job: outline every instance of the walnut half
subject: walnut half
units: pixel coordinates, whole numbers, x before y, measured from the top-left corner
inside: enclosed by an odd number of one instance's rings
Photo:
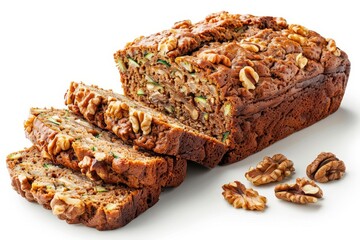
[[[265,209],[266,201],[267,203],[266,197],[259,195],[257,191],[253,190],[252,188],[246,189],[246,188],[243,184],[238,181],[235,181],[228,184],[226,184],[222,186],[223,190],[224,190],[222,194],[226,200],[236,208],[243,208],[247,210],[259,210],[261,211]]]
[[[246,171],[245,177],[251,182],[255,185],[261,185],[277,181],[281,181],[295,171],[293,166],[293,162],[285,157],[284,155],[280,154],[276,154],[272,157],[265,156],[262,161],[257,164],[256,168],[251,167],[247,173]]]
[[[314,181],[305,179],[306,178],[297,178],[296,183],[292,184],[280,184],[276,186],[275,187],[274,192],[275,190],[275,196],[280,199],[291,202],[301,204],[313,203],[317,202],[317,198],[322,198],[323,194],[322,190],[316,185]]]
[[[312,163],[307,166],[306,173],[309,178],[314,180],[318,182],[324,183],[329,181],[341,179],[344,174],[346,169],[344,162],[340,160],[332,153],[321,152],[317,157]]]

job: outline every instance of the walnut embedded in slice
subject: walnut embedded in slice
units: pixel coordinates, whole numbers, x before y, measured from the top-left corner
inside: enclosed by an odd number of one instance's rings
[[[276,154],[272,157],[265,156],[261,162],[257,164],[256,168],[251,167],[247,173],[246,171],[245,177],[251,182],[255,185],[261,185],[266,184],[272,182],[281,181],[295,171],[293,166],[293,162],[285,157],[284,155],[280,154]]]
[[[236,208],[243,208],[247,210],[264,210],[266,203],[266,197],[259,195],[257,191],[253,190],[252,188],[246,189],[244,185],[238,181],[235,181],[228,184],[226,184],[222,186],[223,190],[224,190],[222,194],[226,200]]]
[[[323,193],[319,186],[316,185],[314,181],[305,179],[306,178],[297,178],[296,183],[292,184],[280,184],[276,186],[275,187],[274,192],[275,190],[275,196],[280,199],[291,202],[301,204],[313,203],[317,202],[317,198],[322,198],[323,194]]]
[[[318,182],[324,183],[329,181],[341,179],[344,174],[346,169],[344,162],[340,160],[332,153],[321,152],[317,157],[307,168],[306,171],[308,177]]]

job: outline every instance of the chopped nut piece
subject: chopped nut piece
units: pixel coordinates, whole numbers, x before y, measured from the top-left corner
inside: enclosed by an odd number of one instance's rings
[[[24,123],[24,127],[26,131],[26,132],[30,133],[32,131],[33,123],[36,117],[36,116],[32,114],[31,113],[29,117]]]
[[[340,50],[337,48],[335,40],[331,39],[327,39],[328,43],[326,47],[328,51],[332,52],[335,56],[340,56],[341,54]]]
[[[249,43],[243,42],[245,43],[241,43],[240,46],[245,49],[252,52],[259,52],[260,48],[257,44],[253,43]]]
[[[229,67],[231,66],[231,61],[227,56],[216,53],[209,52],[203,51],[205,52],[201,52],[198,57],[199,57],[212,63],[217,64],[222,64]]]
[[[266,201],[266,197],[259,195],[257,191],[253,190],[252,188],[246,189],[244,185],[238,181],[235,181],[228,184],[223,185],[222,188],[224,190],[222,194],[226,200],[236,208],[242,208],[248,210],[259,210],[261,211],[265,209]]]
[[[101,161],[105,160],[106,156],[107,155],[103,152],[96,152],[94,155],[94,156],[97,161]]]
[[[307,166],[306,172],[308,177],[318,182],[324,183],[330,181],[335,180],[339,180],[344,175],[346,168],[344,162],[338,159],[334,154],[330,153],[322,152],[317,157],[311,164]]]
[[[303,45],[307,43],[307,39],[304,37],[298,34],[290,34],[289,33],[288,38],[294,41],[300,43],[298,44]]]
[[[151,131],[152,116],[143,112],[132,109],[130,109],[129,114],[129,119],[131,123],[133,130],[136,133],[138,133],[140,129],[142,130],[143,134],[144,135],[148,135]]]
[[[48,153],[54,156],[58,154],[59,152],[68,150],[70,148],[71,144],[75,139],[73,137],[63,134],[59,133],[50,141],[47,147]]]
[[[305,37],[309,36],[308,35],[309,30],[306,28],[300,25],[292,24],[287,27],[294,32],[301,35]]]
[[[190,73],[194,72],[194,68],[193,68],[192,64],[184,60],[184,57],[177,57],[175,60],[175,62],[181,66],[187,71]]]
[[[106,109],[105,116],[120,118],[124,117],[123,116],[122,109],[121,104],[122,106],[122,102],[120,101],[116,101],[116,100],[114,101],[110,101],[108,105],[108,108]]]
[[[277,154],[272,157],[265,156],[263,160],[257,164],[256,168],[251,167],[247,173],[246,171],[245,177],[251,182],[255,185],[261,185],[266,184],[272,182],[281,181],[295,171],[293,166],[293,162],[285,157],[285,156],[281,154]]]
[[[55,197],[51,200],[50,205],[52,209],[53,214],[58,216],[62,219],[73,219],[81,215],[85,212],[85,205],[83,201],[79,199],[74,198],[65,193],[58,192],[53,196]]]
[[[301,69],[302,69],[307,65],[308,61],[308,59],[301,54],[303,53],[299,53],[296,57],[295,61],[297,66]]]
[[[255,89],[255,85],[259,80],[259,76],[252,67],[248,66],[242,68],[239,73],[239,78],[242,83],[242,84],[247,90],[254,89]]]
[[[305,179],[306,178],[297,178],[295,184],[280,184],[276,186],[275,187],[275,193],[276,197],[283,200],[301,204],[313,203],[317,202],[317,198],[322,198],[323,194],[322,190],[316,185],[314,181]]]
[[[254,46],[258,47],[259,51],[263,51],[267,48],[267,44],[263,41],[263,39],[251,37],[245,39],[242,39],[240,42],[240,46],[245,47],[241,44],[254,44]],[[252,49],[255,50],[255,48]]]
[[[164,38],[159,42],[158,46],[158,50],[161,55],[164,55],[170,51],[175,49],[177,46],[177,38],[176,38],[172,36],[167,37],[169,38]]]

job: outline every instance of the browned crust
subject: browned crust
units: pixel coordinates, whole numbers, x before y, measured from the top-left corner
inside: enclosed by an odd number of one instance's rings
[[[82,116],[90,122],[100,127],[111,131],[127,143],[158,153],[175,156],[196,162],[207,167],[212,168],[218,164],[227,150],[226,145],[216,139],[200,133],[160,113],[146,107],[112,91],[102,89],[96,86],[89,86],[82,83],[72,82],[65,96],[66,102],[70,110],[77,114]],[[126,103],[140,109],[148,114],[152,115],[152,120],[151,131],[148,135],[142,132],[136,133],[132,130],[129,118],[129,109],[122,109],[123,112],[120,117],[114,116],[109,117],[106,114],[109,108],[109,99],[116,99],[115,101]],[[96,106],[92,105],[90,99],[99,99]],[[90,112],[90,107],[96,110]],[[168,119],[174,122],[169,124]]]
[[[231,163],[242,159],[297,131],[306,127],[324,118],[338,109],[344,93],[350,70],[350,64],[347,54],[337,47],[334,40],[323,37],[319,33],[296,24],[288,24],[283,18],[250,16],[220,12],[209,15],[205,20],[193,24],[189,21],[177,22],[171,29],[136,39],[114,54],[115,60],[118,66],[125,95],[158,110],[163,110],[169,105],[176,109],[168,114],[184,123],[226,143],[229,149],[222,163]],[[147,88],[148,83],[157,83],[162,89]],[[208,119],[202,118],[203,112],[209,115]],[[195,101],[202,97],[203,105]],[[137,94],[139,89],[143,90],[143,94]],[[193,111],[199,115],[192,115]],[[150,52],[152,57],[147,57]],[[300,94],[306,95],[308,99]]]
[[[100,184],[91,181],[82,176],[67,169],[55,166],[51,166],[56,170],[48,171],[43,171],[44,165],[51,163],[40,156],[40,152],[34,147],[11,154],[7,158],[6,162],[14,189],[23,197],[32,202],[36,202],[46,208],[54,211],[54,198],[58,190],[40,188],[36,186],[36,181],[45,179],[49,183],[55,183],[59,180],[51,175],[55,174],[58,176],[65,175],[80,179],[78,185],[67,191],[72,191],[76,192],[71,197],[78,199],[77,193],[87,193],[95,198],[104,193],[93,193],[93,189],[85,189],[84,184],[93,185]],[[152,206],[158,201],[160,193],[160,188],[155,186],[151,188],[132,189],[122,185],[112,185],[110,190],[107,194],[113,195],[116,198],[115,194],[123,193],[125,197],[121,200],[111,200],[104,199],[102,203],[100,204],[91,200],[91,197],[84,197],[81,199],[84,204],[83,213],[74,215],[75,214],[58,215],[59,218],[66,221],[71,224],[78,223],[101,230],[109,230],[118,228],[125,225]],[[38,169],[37,174],[33,174],[22,164],[28,162],[32,164],[32,169]],[[119,205],[114,209],[105,209],[106,204],[115,204]],[[12,160],[13,154],[19,154],[22,156]],[[65,202],[67,208],[73,207]],[[22,166],[23,170],[19,170]],[[108,185],[103,186],[108,187]]]
[[[109,183],[123,183],[131,187],[137,187],[156,185],[167,187],[176,186],[184,180],[186,169],[186,160],[182,159],[177,159],[167,156],[155,156],[149,153],[138,151],[124,144],[120,139],[108,132],[87,123],[82,118],[64,110],[52,109],[32,109],[29,120],[25,123],[27,136],[44,154],[43,155],[50,159],[55,163],[63,165],[74,170],[82,172],[92,179],[96,180],[101,179]],[[69,135],[72,139],[68,149],[59,151],[55,153],[50,149],[49,144],[54,141],[59,134]],[[100,146],[93,146],[97,148],[101,146],[118,149],[122,155],[118,158],[111,152],[105,149],[105,159],[100,161],[96,157],[96,152],[89,147],[87,143],[88,139]],[[55,126],[47,119],[52,116],[58,116],[62,122]],[[99,134],[100,138],[93,135],[94,132]],[[88,127],[83,127],[84,122]],[[184,162],[181,164],[175,164],[178,162]],[[176,172],[182,173],[177,176]]]
[[[234,130],[231,149],[220,164],[227,164],[235,162],[245,158],[286,137],[295,132],[305,128],[317,122],[335,112],[339,107],[344,94],[347,82],[349,69],[344,73],[337,73],[321,75],[307,81],[304,86],[292,89],[275,98],[270,105],[265,101],[255,106],[250,106],[246,109],[242,108],[239,112],[244,114],[239,116],[232,121],[232,128]]]

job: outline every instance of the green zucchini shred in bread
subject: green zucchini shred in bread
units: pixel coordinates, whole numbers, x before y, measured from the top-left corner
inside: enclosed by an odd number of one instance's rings
[[[226,145],[217,139],[208,136],[190,127],[186,126],[180,122],[159,112],[147,107],[124,96],[116,93],[110,90],[105,90],[95,86],[91,86],[80,83],[72,82],[65,96],[65,104],[75,113],[101,128],[111,131],[127,143],[157,153],[180,157],[189,160],[193,161],[210,168],[215,167],[221,160],[227,150]],[[199,97],[199,101],[204,101],[203,97]]]
[[[32,108],[30,111],[30,116],[24,124],[27,137],[40,149],[44,157],[51,159],[54,163],[61,164],[76,171],[80,171],[90,178],[96,180],[101,179],[109,183],[122,183],[135,188],[146,186],[155,185],[166,187],[178,186],[184,180],[186,173],[186,160],[168,156],[155,155],[151,153],[135,149],[128,145],[124,144],[122,140],[110,132],[101,129],[89,123],[81,117],[63,109],[48,109]]]
[[[47,159],[43,158],[37,147],[33,147],[17,152],[8,155],[6,161],[8,169],[14,189],[23,197],[32,202],[37,202],[45,208],[51,210],[60,219],[72,224],[79,223],[101,230],[109,230],[118,228],[125,225],[152,206],[158,201],[161,190],[159,186],[146,187],[137,189],[132,188],[119,184],[106,184],[101,181],[93,181],[84,176],[69,169],[53,164]]]
[[[325,38],[316,32],[297,24],[289,24],[282,18],[277,17],[244,15],[219,12],[210,15],[200,22],[193,23],[189,20],[176,22],[172,28],[147,36],[142,36],[126,44],[124,48],[113,54],[119,69],[122,86],[125,95],[150,107],[177,119],[185,124],[225,143],[229,149],[221,162],[223,164],[236,162],[295,132],[319,121],[337,110],[343,97],[350,71],[350,64],[347,54],[338,48],[334,40]],[[159,84],[155,88],[148,79]],[[130,64],[132,60],[137,62],[137,66]]]

